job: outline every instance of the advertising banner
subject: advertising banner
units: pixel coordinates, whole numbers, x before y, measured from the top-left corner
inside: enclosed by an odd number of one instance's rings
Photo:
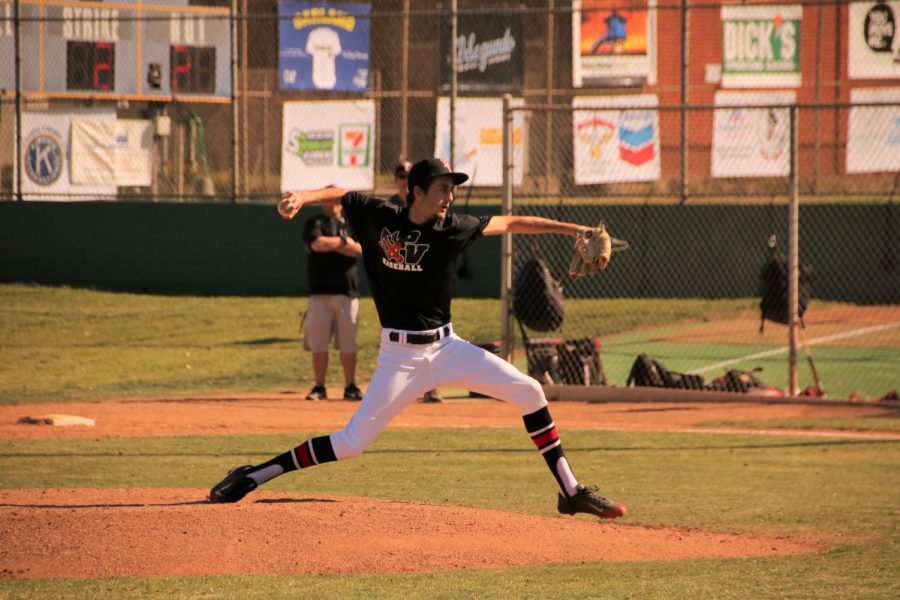
[[[457,86],[459,91],[521,92],[523,84],[523,58],[525,46],[522,31],[520,14],[498,14],[486,20],[483,16],[463,14],[459,16],[457,26]],[[444,60],[442,64],[442,89],[446,92],[450,89],[451,66],[451,25],[445,21],[442,30],[442,45]]]
[[[623,0],[574,0],[572,17],[573,63],[573,87],[637,85],[656,83],[656,0],[627,1]]]
[[[313,90],[362,92],[368,90],[370,63],[370,5],[361,3],[301,2],[280,0],[279,5],[279,76],[280,88],[284,90]]]
[[[714,110],[713,143],[711,173],[714,177],[737,177],[788,176],[790,172],[790,110],[776,107],[793,104],[796,100],[796,93],[792,91],[750,92],[720,91],[715,94],[715,104],[722,107]],[[772,108],[743,108],[748,105],[767,106]]]
[[[888,1],[883,0],[876,2],[852,2],[849,7],[848,48],[848,72],[851,79],[889,79],[900,80],[900,32],[897,27],[900,23],[900,1],[896,0]]]
[[[628,96],[584,97],[573,97],[573,120],[574,178],[577,185],[621,182],[656,181],[660,176],[659,129],[658,100],[656,95],[628,95]]]
[[[854,107],[849,109],[846,166],[847,173],[891,172],[900,172],[900,88],[884,88],[882,89],[852,89],[850,97],[852,103],[885,103],[884,107]]]
[[[501,98],[458,98],[455,113],[455,160],[451,163],[454,169],[468,174],[471,180],[463,185],[483,186],[501,186],[503,177],[503,144],[503,106]],[[449,97],[438,98],[436,126],[435,156],[450,162],[450,108]],[[523,113],[517,111],[513,116],[513,184],[521,184],[524,172],[525,145],[527,140]],[[513,106],[524,106],[524,99],[513,99]]]
[[[114,116],[105,118],[76,117],[71,120],[71,156],[70,175],[73,185],[115,185],[114,155],[116,120]]]
[[[87,164],[93,164],[93,159],[104,154],[99,148],[85,150],[90,154],[83,155],[81,150],[73,150],[71,145],[73,121],[107,121],[113,128],[115,123],[115,109],[77,109],[64,112],[40,111],[25,111],[22,116],[22,192],[25,199],[42,200],[96,200],[103,196],[113,196],[117,193],[114,181],[92,182],[92,176],[88,176]]]
[[[152,161],[153,129],[152,122],[148,120],[130,119],[116,120],[115,139],[113,156],[115,172],[115,181],[118,186],[125,186],[148,187],[152,185]]]
[[[802,5],[788,5],[722,6],[721,11],[722,29],[722,87],[798,87],[801,83],[800,60],[800,40]]]
[[[299,191],[322,188],[331,184],[353,190],[373,190],[374,184],[373,146],[375,121],[375,105],[373,100],[354,101],[329,101],[285,102],[283,109],[283,123],[281,189]]]
[[[73,185],[151,186],[152,181],[151,151],[152,147],[152,123],[147,120],[116,120],[113,115],[97,118],[73,118],[71,128],[71,177]]]

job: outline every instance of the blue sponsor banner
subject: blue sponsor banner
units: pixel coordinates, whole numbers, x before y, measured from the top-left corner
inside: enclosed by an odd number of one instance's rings
[[[279,4],[279,74],[280,88],[284,90],[312,90],[362,92],[368,90],[370,46],[370,5],[360,3],[301,2],[281,0]]]

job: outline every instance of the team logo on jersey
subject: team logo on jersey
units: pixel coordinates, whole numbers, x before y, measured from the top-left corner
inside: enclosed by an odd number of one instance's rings
[[[383,251],[382,263],[388,268],[405,271],[422,271],[421,261],[429,248],[429,244],[417,244],[422,232],[414,230],[401,239],[399,231],[390,231],[383,227],[380,236],[379,244]]]

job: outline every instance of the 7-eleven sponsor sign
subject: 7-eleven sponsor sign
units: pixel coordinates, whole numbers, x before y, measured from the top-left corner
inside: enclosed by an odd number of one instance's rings
[[[365,124],[346,124],[340,126],[339,135],[339,144],[338,167],[368,167],[371,160],[371,125]]]

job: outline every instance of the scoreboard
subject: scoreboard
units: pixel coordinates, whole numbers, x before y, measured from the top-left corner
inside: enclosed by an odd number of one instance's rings
[[[226,7],[197,6],[190,0],[118,0],[114,1],[40,0],[19,0],[21,73],[21,90],[28,96],[152,100],[213,101],[228,102],[231,96],[231,56],[230,9]],[[6,93],[15,92],[15,49],[14,0],[0,0],[0,88]]]

